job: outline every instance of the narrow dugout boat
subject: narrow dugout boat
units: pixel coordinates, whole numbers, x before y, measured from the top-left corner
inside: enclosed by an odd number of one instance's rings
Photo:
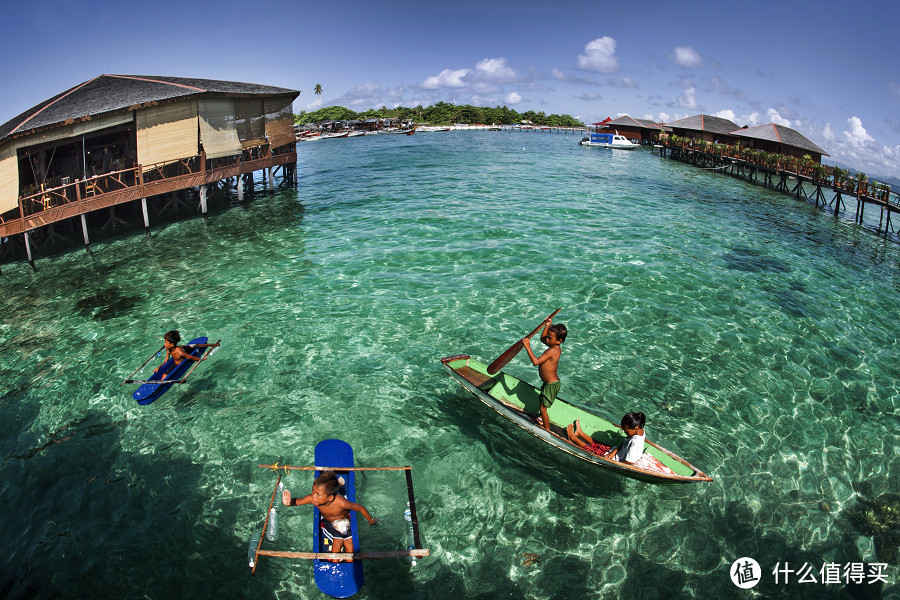
[[[141,405],[148,405],[156,400],[168,391],[173,385],[183,383],[200,362],[185,359],[175,367],[173,358],[169,358],[146,380],[141,381],[130,379],[137,371],[133,373],[122,383],[142,383],[133,394],[133,398]],[[189,347],[208,343],[208,337],[197,337],[184,346]],[[192,349],[190,355],[203,358],[209,347],[201,347]],[[157,355],[153,355],[138,369],[140,370]],[[162,376],[166,376],[165,382],[161,384]]]
[[[713,481],[710,477],[679,456],[646,439],[643,458],[633,465],[595,455],[569,442],[565,427],[578,419],[584,431],[599,443],[615,447],[622,443],[626,436],[620,427],[607,419],[566,402],[558,397],[548,411],[551,422],[550,433],[535,423],[535,418],[539,413],[539,389],[502,371],[489,375],[487,365],[467,355],[442,357],[441,362],[451,377],[485,404],[521,428],[542,440],[575,457],[615,473],[654,484],[673,484],[706,482]]]

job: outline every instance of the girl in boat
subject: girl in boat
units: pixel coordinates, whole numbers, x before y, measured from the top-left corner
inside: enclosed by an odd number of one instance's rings
[[[567,427],[567,437],[570,442],[593,454],[628,464],[634,464],[642,457],[645,438],[644,426],[646,419],[644,413],[630,411],[622,418],[621,426],[627,436],[624,442],[619,446],[615,448],[598,443],[583,431],[577,419],[574,424]]]
[[[177,345],[180,341],[180,333],[176,330],[170,330],[164,336],[164,346],[166,350],[166,355],[163,364],[171,357],[174,363],[172,368],[176,367],[184,360],[198,361],[203,360],[198,356],[193,356],[191,353],[194,349],[204,347],[214,347],[219,345],[218,343],[214,344],[198,344],[187,348]],[[159,379],[163,380],[168,376],[168,372]],[[154,370],[155,374],[162,365]]]

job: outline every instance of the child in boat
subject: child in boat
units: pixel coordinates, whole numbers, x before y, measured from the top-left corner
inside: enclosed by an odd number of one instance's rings
[[[215,347],[219,344],[197,344],[187,348],[177,345],[180,341],[180,333],[176,330],[170,330],[164,336],[164,346],[166,350],[166,355],[163,364],[171,357],[174,362],[173,369],[183,362],[183,360],[200,361],[200,357],[191,355],[193,349],[207,347]],[[168,372],[159,379],[163,380],[168,376]],[[155,374],[162,366],[162,364],[154,370]]]
[[[325,536],[332,541],[331,553],[343,552],[354,553],[349,515],[351,510],[361,513],[371,525],[376,525],[378,521],[370,515],[368,511],[363,505],[351,502],[339,493],[341,483],[333,471],[324,471],[315,480],[312,487],[312,493],[301,498],[293,498],[287,489],[283,490],[282,503],[288,506],[296,506],[308,504],[313,504],[320,510],[322,530]],[[352,557],[345,562],[352,562]]]
[[[552,324],[552,317],[545,320],[545,324],[539,339],[548,347],[540,357],[536,357],[530,346],[530,337],[523,338],[522,342],[533,365],[538,366],[542,385],[540,392],[540,415],[537,419],[537,423],[546,430],[550,432],[550,422],[547,411],[557,397],[561,384],[558,376],[557,369],[561,355],[561,346],[567,335],[567,330],[564,324]]]
[[[628,464],[634,464],[642,457],[645,438],[644,426],[646,418],[643,412],[629,412],[622,418],[621,426],[627,436],[625,440],[620,446],[613,448],[596,442],[583,431],[577,419],[574,424],[567,427],[567,435],[570,442],[593,454]]]

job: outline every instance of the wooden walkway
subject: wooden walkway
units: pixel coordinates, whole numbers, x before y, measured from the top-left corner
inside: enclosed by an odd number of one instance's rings
[[[842,210],[847,211],[846,201],[855,200],[855,222],[862,225],[866,206],[871,205],[881,210],[877,231],[886,237],[889,231],[893,232],[892,214],[900,212],[900,196],[893,192],[879,192],[878,196],[870,195],[866,186],[861,189],[855,185],[852,191],[835,185],[831,174],[819,179],[812,175],[761,165],[746,159],[714,153],[686,146],[674,146],[666,144],[658,147],[661,156],[675,159],[697,167],[730,175],[784,193],[815,202],[816,206],[833,207],[835,216]]]

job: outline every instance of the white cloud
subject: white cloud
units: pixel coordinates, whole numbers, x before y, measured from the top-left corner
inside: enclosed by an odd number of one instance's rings
[[[585,54],[579,55],[577,59],[578,67],[585,70],[607,73],[616,71],[619,67],[615,54],[616,44],[616,40],[607,36],[596,39],[585,45]]]
[[[696,88],[691,87],[684,90],[683,94],[677,98],[678,105],[683,108],[694,109],[697,107],[696,96]]]
[[[747,115],[741,117],[743,123],[751,127],[756,126],[760,124],[759,119],[759,114],[756,110]]]
[[[305,106],[304,110],[307,112],[312,112],[320,108],[323,103],[322,97],[317,97],[313,102]]]
[[[426,89],[436,89],[446,87],[464,87],[465,83],[461,80],[469,73],[469,69],[462,69],[456,70],[444,69],[436,76],[429,77],[423,82],[422,87]]]
[[[824,139],[828,141],[835,141],[835,134],[831,128],[830,123],[826,123],[824,129],[822,133]]]
[[[672,59],[680,66],[693,68],[701,65],[702,60],[698,53],[690,46],[683,47],[677,47],[673,50]]]
[[[551,77],[556,80],[563,81],[567,81],[567,76],[561,71],[559,69],[553,68],[551,72]]]
[[[889,86],[892,94],[894,98],[898,101],[900,101],[900,85],[895,84],[890,82]]]
[[[855,116],[848,118],[847,121],[848,129],[843,132],[844,135],[850,144],[856,148],[860,148],[866,143],[874,141],[874,138],[868,135],[859,118]]]
[[[521,102],[522,98],[519,94],[515,92],[511,92],[503,99],[507,105],[512,105],[517,104]]]
[[[626,76],[618,79],[612,79],[608,81],[609,85],[614,87],[629,88],[638,88],[638,85],[632,80]]]
[[[730,109],[726,109],[717,112],[712,115],[717,117],[727,119],[731,121],[735,122],[736,116],[734,112]]]
[[[767,110],[767,117],[769,122],[787,127],[791,127],[791,121],[782,117],[778,111],[772,107]]]
[[[476,65],[476,72],[485,78],[497,80],[508,80],[516,77],[515,71],[506,65],[506,58],[486,58],[480,61]]]

